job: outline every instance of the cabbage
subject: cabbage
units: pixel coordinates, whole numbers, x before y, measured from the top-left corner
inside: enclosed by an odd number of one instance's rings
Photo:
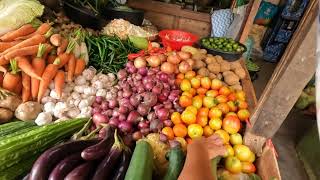
[[[25,24],[30,23],[34,18],[42,15],[44,10],[44,6],[40,4],[40,2],[36,0],[0,0],[0,35],[2,35],[8,32],[16,29],[20,27]]]

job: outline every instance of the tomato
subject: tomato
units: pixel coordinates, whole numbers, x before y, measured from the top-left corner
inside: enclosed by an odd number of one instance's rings
[[[205,95],[207,91],[208,90],[202,87],[201,87],[197,89],[197,94],[201,95]]]
[[[238,100],[235,102],[239,109],[248,109],[248,105],[247,102],[240,100]]]
[[[183,124],[176,124],[173,128],[174,135],[177,137],[181,137],[184,138],[187,134],[187,127]]]
[[[188,91],[191,95],[192,93],[192,96],[195,96],[196,94],[196,89],[192,88]]]
[[[228,145],[224,145],[226,149],[226,154],[222,157],[234,156],[234,151],[231,145],[227,144]]]
[[[182,81],[182,79],[175,79],[175,84],[179,86],[180,86],[180,85]]]
[[[255,155],[251,150],[250,156],[248,162],[253,163],[255,160]]]
[[[173,124],[177,125],[175,124],[181,124],[182,122],[181,118],[181,114],[178,112],[173,112],[171,116],[171,122],[172,120]]]
[[[189,71],[187,72],[186,72],[184,76],[185,78],[190,80],[191,79],[196,76],[196,72],[194,71]]]
[[[228,87],[224,86],[219,89],[219,94],[227,96],[231,93],[231,91]]]
[[[194,97],[193,96],[189,91],[185,91],[180,95],[182,96],[186,96],[190,98]]]
[[[209,126],[212,128],[210,129],[217,130],[221,129],[222,124],[222,120],[220,118],[214,117],[215,118],[211,118],[209,121]]]
[[[189,91],[191,88],[191,84],[189,80],[187,79],[183,79],[180,85],[181,90],[184,91]]]
[[[216,105],[216,102],[214,98],[212,97],[205,96],[203,99],[203,106],[208,107],[206,108],[210,108]]]
[[[233,145],[242,144],[243,143],[242,136],[238,133],[234,133],[236,134],[231,134],[230,137],[230,143]]]
[[[240,129],[240,121],[237,117],[233,116],[228,116],[223,119],[222,126],[223,129],[230,134],[232,134],[237,133]]]
[[[216,97],[216,99],[218,102],[219,103],[226,103],[228,100],[226,96],[224,95],[220,95]]]
[[[181,148],[185,151],[187,150],[187,142],[184,138],[180,137],[176,137],[173,139],[177,141],[181,144]]]
[[[256,172],[256,168],[254,164],[249,162],[241,162],[242,166],[242,172],[245,173],[250,173],[248,174],[252,173],[255,173]]]
[[[165,127],[162,129],[162,133],[167,136],[169,140],[173,140],[174,138],[174,133],[171,127]]]
[[[204,127],[208,124],[208,120],[207,116],[199,116],[198,114],[197,118],[197,122],[196,123],[203,127]]]
[[[207,117],[209,112],[209,108],[203,107],[202,107],[198,110],[198,114],[196,115],[202,116],[206,116]]]
[[[245,161],[247,162],[249,161],[251,157],[250,157],[252,152],[251,151],[249,148],[249,147],[246,146],[241,144],[236,144],[238,145],[234,145],[235,156],[241,161]]]
[[[232,112],[236,112],[237,111],[237,107],[233,101],[228,101],[227,104],[229,106],[229,110]]]
[[[250,115],[250,112],[246,109],[240,109],[237,113],[238,117],[241,121],[245,121],[249,119]]]
[[[192,139],[201,137],[203,133],[203,131],[202,127],[198,124],[192,124],[188,126],[188,134],[191,139],[192,137]]]
[[[228,105],[225,103],[221,103],[217,105],[217,109],[218,108],[221,110],[223,114],[227,114],[229,111],[230,110]]]
[[[177,73],[176,79],[180,79],[183,80],[184,78],[184,74],[183,73],[179,73],[178,75]]]
[[[217,79],[213,79],[211,82],[211,89],[215,90],[219,90],[223,85],[221,80]]]
[[[225,168],[232,173],[240,173],[242,169],[242,166],[240,160],[233,156],[230,156],[226,158],[225,163]]]
[[[186,111],[190,111],[194,114],[196,115],[198,110],[197,109],[195,106],[189,106],[184,110]]]
[[[191,86],[196,89],[200,87],[201,85],[200,79],[198,78],[194,77],[189,81],[191,82]]]
[[[225,117],[232,116],[238,117],[236,113],[234,112],[228,112],[225,116]]]
[[[218,130],[214,132],[214,134],[218,134],[223,140],[223,143],[226,144],[229,142],[230,138],[229,134],[225,131],[221,129]]]
[[[202,100],[203,102],[202,98],[202,96],[201,98],[198,94],[198,96],[193,97],[192,101],[192,105],[198,109],[202,107],[202,102],[203,104]]]
[[[246,100],[246,96],[244,91],[240,90],[242,91],[237,91],[236,93],[236,97],[238,100],[245,101]]]
[[[196,74],[196,78],[200,79],[204,76],[198,74],[197,76]]]
[[[180,96],[179,101],[180,106],[182,107],[186,107],[192,105],[192,99],[186,96]]]
[[[236,97],[235,93],[230,93],[227,97],[229,101],[236,101]]]
[[[206,92],[206,96],[212,97],[216,97],[218,95],[218,91],[216,90],[210,90]]]
[[[215,107],[211,108],[209,111],[209,115],[208,113],[209,118],[221,118],[222,116],[222,112],[219,108]]]
[[[202,87],[206,89],[210,89],[211,87],[211,81],[209,77],[203,77],[200,79],[201,83],[201,87]]]
[[[196,123],[196,116],[193,112],[189,111],[184,111],[181,115],[181,120],[185,123],[189,125],[189,124],[193,124]]]
[[[192,139],[190,138],[186,138],[186,140],[187,144],[191,144],[192,143]]]
[[[214,133],[213,129],[211,129],[211,127],[207,125],[207,127],[206,125],[203,129],[203,134],[205,137],[209,137],[210,136]]]

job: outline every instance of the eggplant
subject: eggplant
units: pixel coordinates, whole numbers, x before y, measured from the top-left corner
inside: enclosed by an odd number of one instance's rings
[[[124,180],[126,173],[130,163],[131,158],[131,154],[129,148],[128,150],[124,150],[121,156],[119,164],[117,167],[117,169],[114,175],[113,176],[112,180]]]
[[[103,140],[98,143],[83,150],[81,154],[82,158],[86,160],[94,160],[103,158],[109,151],[114,141],[112,137],[114,130],[111,126],[107,126],[106,129],[106,134]]]
[[[92,174],[93,174],[95,169],[95,161],[88,161],[78,166],[74,169],[66,176],[64,180],[84,180],[89,179],[91,173]]]
[[[29,176],[29,180],[47,180],[50,173],[57,164],[58,163],[66,157],[77,152],[81,151],[86,148],[95,144],[99,141],[97,140],[84,140],[80,141],[73,141],[62,144],[49,149],[42,154],[36,161],[33,165]]]
[[[116,129],[114,136],[114,141],[115,141],[108,154],[98,166],[92,180],[96,180],[107,179],[111,176],[112,172],[114,169],[113,167],[115,166],[123,151],[123,146],[119,140],[118,136],[117,135],[117,131]]]
[[[67,177],[67,174],[80,164],[84,162],[84,161],[81,156],[81,152],[76,152],[78,153],[73,154],[68,157],[67,157],[58,163],[50,174],[48,180],[63,180],[66,175]]]

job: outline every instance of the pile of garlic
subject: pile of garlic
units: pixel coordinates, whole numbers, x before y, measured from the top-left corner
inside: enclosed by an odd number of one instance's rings
[[[48,124],[55,120],[57,122],[65,120],[74,118],[78,118],[91,117],[91,113],[92,109],[91,106],[95,100],[96,96],[100,96],[104,97],[108,100],[114,99],[117,97],[118,87],[114,86],[116,82],[116,78],[114,74],[111,73],[107,74],[97,73],[93,67],[89,67],[88,69],[85,69],[81,75],[75,78],[73,82],[65,82],[65,86],[63,90],[62,96],[60,99],[54,89],[54,85],[55,84],[51,83],[46,93],[45,97],[43,97],[41,101],[43,112],[39,114],[35,121],[39,125],[43,125]]]

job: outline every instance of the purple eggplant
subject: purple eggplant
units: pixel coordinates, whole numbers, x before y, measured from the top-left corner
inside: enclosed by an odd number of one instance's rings
[[[119,140],[119,139],[117,135],[117,131],[116,129],[114,136],[114,141],[115,141],[108,154],[98,166],[92,180],[96,180],[107,179],[111,176],[112,172],[114,169],[113,167],[115,166],[122,153],[123,149],[123,146]]]
[[[70,172],[76,167],[80,164],[84,162],[84,161],[81,157],[81,152],[76,152],[78,153],[73,154],[59,162],[50,174],[48,180],[63,180],[66,175]]]
[[[81,151],[86,148],[95,144],[99,141],[95,140],[83,140],[81,141],[73,141],[62,144],[54,147],[46,151],[37,159],[35,163],[34,163],[29,176],[29,180],[47,180],[50,173],[57,164],[58,163],[66,157],[77,152]]]
[[[131,158],[131,154],[129,148],[128,150],[124,150],[121,156],[121,158],[114,175],[113,176],[112,180],[124,180],[126,173],[130,163]]]
[[[88,161],[78,166],[74,169],[66,176],[64,180],[84,180],[89,179],[90,175],[94,173],[95,167],[95,161]]]
[[[106,129],[106,134],[103,140],[98,143],[83,150],[81,154],[82,158],[86,160],[93,160],[100,159],[106,155],[109,151],[114,141],[112,137],[114,130],[111,126],[107,126]]]

